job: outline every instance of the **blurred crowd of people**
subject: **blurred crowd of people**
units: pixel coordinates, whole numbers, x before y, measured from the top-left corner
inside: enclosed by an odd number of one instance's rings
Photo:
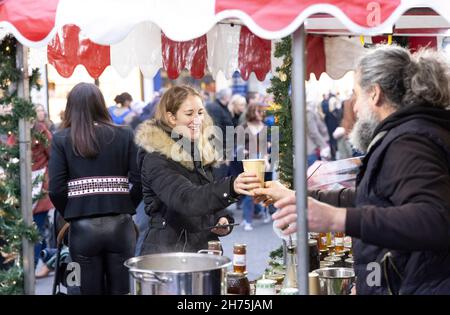
[[[306,110],[307,122],[307,153],[308,167],[318,160],[333,160],[344,159],[360,155],[360,153],[353,149],[349,141],[349,135],[356,120],[356,116],[353,109],[355,100],[353,96],[345,100],[341,99],[339,93],[333,93],[323,94],[323,98],[320,103],[308,102]]]

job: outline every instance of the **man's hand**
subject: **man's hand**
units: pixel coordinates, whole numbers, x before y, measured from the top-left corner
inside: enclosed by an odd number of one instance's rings
[[[320,202],[308,196],[308,210],[307,214],[308,222],[308,230],[314,232],[345,232],[346,209],[334,207],[325,203]],[[271,217],[276,221],[275,226],[283,230],[283,234],[287,235],[296,232],[296,225],[291,223],[297,222],[297,217],[296,200],[295,196],[289,196],[275,203],[275,207],[280,209]]]
[[[258,188],[253,191],[256,197],[255,199],[255,203],[263,202],[265,206],[267,206],[284,198],[290,196],[295,196],[295,191],[291,190],[287,188],[278,181],[269,181],[265,183],[265,188]]]

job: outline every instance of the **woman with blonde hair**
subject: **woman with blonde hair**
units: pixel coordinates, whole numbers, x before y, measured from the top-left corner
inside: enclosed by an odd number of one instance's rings
[[[167,90],[163,95],[156,109],[155,119],[144,122],[138,128],[136,135],[136,143],[140,146],[138,161],[141,172],[146,213],[150,216],[150,227],[140,254],[181,251],[196,251],[207,248],[208,241],[217,239],[230,233],[231,227],[219,227],[220,225],[234,223],[234,218],[224,208],[235,202],[239,194],[250,194],[248,191],[259,186],[257,175],[244,173],[236,177],[228,177],[218,180],[213,179],[213,167],[216,163],[217,155],[216,148],[222,148],[214,144],[214,135],[211,120],[206,111],[200,94],[194,89],[188,86],[176,86]]]

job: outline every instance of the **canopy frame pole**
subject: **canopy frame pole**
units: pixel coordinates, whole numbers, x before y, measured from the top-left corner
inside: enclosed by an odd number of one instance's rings
[[[291,85],[292,97],[293,142],[294,148],[294,184],[296,191],[297,229],[297,278],[298,287],[300,295],[308,295],[309,291],[308,287],[309,260],[308,235],[307,222],[307,197],[306,174],[307,169],[306,156],[306,134],[307,130],[306,121],[306,103],[305,98],[306,88],[305,84],[306,62],[305,50],[306,52],[306,37],[305,28],[303,24],[293,33],[292,50],[292,81]]]
[[[19,118],[19,139],[20,161],[20,172],[21,210],[23,221],[27,227],[31,227],[33,224],[32,201],[32,166],[31,143],[31,123],[27,118]],[[22,240],[22,250],[24,281],[24,293],[27,295],[35,295],[35,278],[34,255],[34,243],[24,237]],[[28,48],[19,43],[17,45],[16,62],[17,68],[21,70],[21,79],[18,85],[18,95],[28,101],[30,100],[29,80],[28,71]]]

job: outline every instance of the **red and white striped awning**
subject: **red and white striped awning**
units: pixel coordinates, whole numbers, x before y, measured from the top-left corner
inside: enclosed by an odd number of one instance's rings
[[[278,64],[273,55],[273,40],[289,35],[304,23],[309,34],[354,35],[398,34],[407,35],[446,36],[450,27],[450,1],[430,0],[355,0],[351,1],[327,0],[171,0],[1,0],[0,5],[0,28],[14,34],[19,41],[30,47],[41,47],[49,44],[48,53],[49,60],[63,76],[69,76],[77,64],[83,64],[93,77],[98,77],[107,65],[113,65],[121,75],[125,75],[134,67],[138,65],[146,77],[150,77],[161,67],[167,70],[171,78],[176,77],[184,67],[189,69],[194,77],[201,77],[207,69],[215,75],[220,69],[229,77],[235,70],[239,70],[245,79],[253,71],[260,80]],[[325,70],[333,77],[342,76],[342,71],[331,65],[333,60],[341,60],[334,47],[346,48],[341,55],[348,58],[359,51],[358,40],[332,39],[309,36],[308,43],[311,57],[316,61],[310,63],[310,72],[318,74]],[[323,54],[324,58],[318,63],[318,56]]]
[[[189,41],[177,42],[170,40],[159,28],[155,27],[148,29],[148,25],[142,24],[128,35],[126,39],[117,44],[109,46],[98,45],[80,35],[80,29],[76,26],[65,26],[62,30],[48,46],[48,63],[52,64],[60,75],[64,77],[70,77],[78,64],[83,65],[93,78],[98,78],[108,66],[113,66],[121,76],[126,77],[137,65],[145,77],[152,78],[160,68],[166,69],[169,79],[176,79],[184,68],[189,70],[192,77],[197,79],[202,78],[207,70],[215,77],[220,70],[229,79],[235,71],[239,71],[245,81],[253,71],[257,78],[262,81],[270,71],[275,75],[276,67],[281,65],[282,61],[277,59],[274,55],[276,41],[262,39],[251,33],[247,27],[243,26],[217,25],[205,35]],[[346,72],[354,69],[354,64],[360,55],[364,54],[364,48],[358,36],[354,37],[342,36],[325,37],[321,35],[307,34],[307,73],[313,73],[318,79],[324,71],[333,79],[341,78]],[[437,37],[408,37],[409,47],[414,50],[421,46],[438,47]],[[387,40],[387,36],[365,37],[366,43],[378,43]],[[141,41],[144,33],[147,40]]]
[[[375,34],[389,33],[402,15],[411,8],[431,8],[448,23],[450,19],[450,2],[439,0],[352,0],[346,1],[336,0],[212,0],[50,0],[1,0],[0,5],[0,26],[9,30],[24,44],[28,46],[46,45],[65,24],[76,24],[85,36],[98,44],[108,45],[120,42],[138,25],[144,22],[153,24],[161,29],[167,37],[175,41],[185,41],[200,37],[210,31],[214,25],[228,19],[236,19],[249,28],[252,33],[264,39],[274,39],[281,38],[290,34],[306,21],[306,28],[311,30],[344,29],[354,34],[377,35]],[[430,21],[413,19],[414,28],[426,27]]]

